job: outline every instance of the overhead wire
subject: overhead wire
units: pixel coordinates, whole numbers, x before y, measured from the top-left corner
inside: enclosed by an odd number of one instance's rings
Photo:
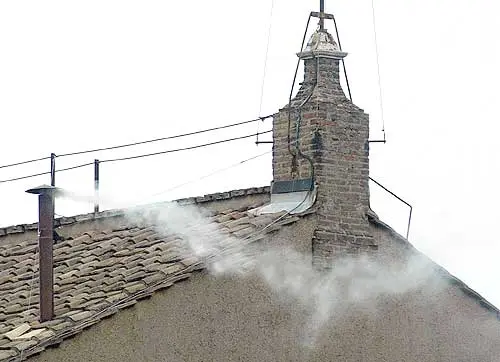
[[[230,165],[216,170],[209,173],[174,186],[162,191],[155,193],[144,198],[141,198],[141,202],[152,198],[169,192],[179,188],[193,183],[198,182],[207,178],[236,167],[248,162],[266,155],[272,153],[273,151],[272,149],[265,152],[251,157]],[[296,207],[298,208],[305,200]],[[294,208],[292,212],[296,209]],[[272,132],[271,131],[266,132]]]
[[[298,71],[300,64],[300,57],[297,61],[297,62],[294,75],[290,93],[289,95],[288,110],[288,128],[287,137],[288,149],[289,153],[293,156],[293,153],[291,149],[291,139],[290,135],[291,129],[291,102],[293,94],[294,87],[296,82],[297,74],[298,76]],[[311,14],[309,14],[308,19],[306,23],[306,27],[304,32],[300,50],[301,52],[303,51],[306,38],[311,18]]]
[[[291,210],[284,213],[263,227],[253,233],[250,234],[242,239],[248,243],[252,242],[251,239],[261,234],[281,220],[288,216],[302,205],[307,199],[311,191],[309,191],[306,195],[304,199],[300,202],[293,208]],[[149,287],[152,291],[157,286],[169,281],[164,280],[160,280],[155,282],[146,288],[146,290],[142,290],[134,294],[129,295],[122,299],[116,301],[110,304],[107,308],[111,308],[121,304],[127,303],[128,301],[136,298],[136,294],[140,293],[144,293]],[[219,256],[231,248],[227,246],[219,250],[217,255],[212,255],[205,259],[208,261],[213,258]],[[100,310],[92,317],[97,318],[101,315],[107,311],[105,310]],[[57,336],[48,337],[48,341],[55,339]]]
[[[195,149],[214,145],[233,141],[240,140],[256,136],[258,133],[252,133],[252,134],[221,140],[198,145],[180,148],[163,151],[145,154],[118,158],[102,160],[100,163],[105,163],[122,161],[135,159],[152,156],[170,153],[183,151]],[[264,132],[260,132],[259,134],[266,134],[272,132],[272,129]]]
[[[100,163],[106,163],[123,161],[141,158],[158,155],[171,153],[195,149],[233,141],[240,140],[256,136],[258,134],[256,133],[221,140],[198,145],[180,148],[157,152],[145,154],[131,156],[111,159],[101,160]],[[31,178],[39,176],[48,175],[52,173],[49,171],[18,177],[2,180],[0,180],[0,184],[5,183]],[[89,166],[95,164],[92,162],[82,164],[61,169],[55,170],[56,173],[67,171],[83,167]],[[272,132],[272,129],[264,132],[260,132],[259,134],[266,134]]]
[[[215,131],[230,128],[268,119],[274,115],[268,115],[266,116],[260,116],[254,119],[235,123],[227,125],[219,126],[201,130],[186,133],[170,136],[147,140],[112,146],[85,150],[66,153],[56,155],[58,158],[102,151],[117,149],[145,144],[167,140],[190,136]],[[28,160],[13,163],[4,165],[0,165],[0,169],[13,167],[45,160],[51,159],[51,156],[44,157]]]
[[[67,171],[84,167],[92,165],[94,165],[93,161],[88,163],[86,163],[74,166],[61,169],[57,170],[54,171],[56,172],[60,172]]]
[[[379,98],[379,102],[382,124],[382,129],[384,141],[386,140],[385,125],[384,111],[383,102],[383,94],[381,82],[381,77],[380,66],[379,55],[378,40],[376,26],[376,14],[375,9],[374,0],[371,1],[372,9],[372,19],[374,36],[375,48],[376,57],[377,71],[378,78]]]
[[[272,153],[273,151],[272,149],[265,152],[251,157],[230,165],[216,170],[207,174],[201,176],[185,182],[174,186],[162,191],[153,194],[141,199],[141,201],[147,200],[174,190],[179,188],[193,183],[198,182],[207,178],[236,167],[248,162],[266,155]],[[305,200],[296,207],[298,208]],[[294,208],[292,212],[296,209]]]
[[[57,158],[71,156],[89,153],[116,149],[128,147],[155,142],[166,140],[173,139],[220,130],[243,125],[259,121],[263,121],[273,116],[269,115],[267,116],[263,116],[250,120],[235,123],[227,125],[214,127],[197,131],[165,137],[142,141],[125,144],[73,152],[56,155]],[[52,172],[48,171],[2,180],[0,180],[0,184],[15,181],[51,174]],[[40,161],[51,159],[51,155],[46,157],[43,157],[4,165],[0,166],[0,169],[23,165]],[[151,155],[174,152],[206,146],[204,145],[200,145],[193,147],[188,147],[177,150],[172,150],[150,154]],[[91,163],[84,164],[58,170],[55,172],[63,172],[93,164]],[[253,135],[209,143],[205,145],[210,145],[255,136],[256,134]],[[117,158],[103,161],[101,162],[112,162],[122,160]],[[146,157],[147,155],[132,157],[133,158]],[[132,159],[128,157],[124,157],[123,160]],[[258,132],[258,134],[264,134],[268,132]]]
[[[270,11],[268,31],[267,35],[267,39],[265,55],[263,70],[261,85],[260,93],[259,110],[258,114],[260,115],[262,111],[262,108],[264,92],[265,82],[267,70],[267,66],[269,50],[271,34],[273,19],[274,6],[275,0],[271,0],[271,7]],[[259,145],[259,139],[260,121],[257,125],[257,133],[256,144]]]
[[[99,148],[76,152],[69,153],[58,155],[58,157],[62,157],[90,153],[128,147],[155,142],[198,134],[223,129],[253,122],[264,120],[272,116],[266,116],[252,120],[225,126],[216,127],[204,130],[173,136],[115,146]],[[258,133],[194,146],[140,155],[127,157],[104,160],[100,163],[122,161],[157,155],[188,150],[204,147],[208,146],[252,137],[260,133]],[[227,167],[215,171],[201,177],[196,180],[187,182],[176,186],[170,189],[154,195],[152,197],[209,177],[270,153],[272,150],[249,158]],[[373,20],[377,58],[381,113],[383,126],[384,138],[385,140],[385,126],[383,114],[382,89],[380,78],[380,72],[379,57],[376,32],[374,5],[372,0]],[[309,192],[305,198],[292,209],[286,212],[261,229],[245,238],[248,239],[258,234],[262,233],[270,227],[284,218],[300,207],[306,200],[309,195]],[[264,71],[262,83],[259,110],[259,115],[262,108],[263,95],[269,45],[271,25],[270,23],[266,51],[266,57],[264,65]],[[50,159],[50,157],[44,157],[42,158],[19,162],[7,165],[0,166],[0,168],[7,168],[40,161]],[[2,183],[50,174],[50,171],[36,174],[0,181]],[[91,165],[94,163],[87,163],[58,170],[55,172],[63,172]],[[31,297],[33,286],[34,276],[32,277],[30,288],[28,302],[28,310],[31,303]],[[299,64],[298,63],[291,92],[293,91]],[[275,1],[273,0],[271,8],[271,19]],[[290,95],[289,110],[289,119],[290,117],[291,97]],[[290,135],[289,133],[288,144],[290,148]],[[270,130],[259,134],[271,133]],[[306,34],[304,34],[304,40],[301,48],[302,50]],[[289,120],[289,131],[290,129],[290,118]],[[309,25],[310,16],[307,23]]]
[[[299,113],[299,117],[298,122],[296,127],[297,133],[295,143],[297,152],[293,153],[291,149],[291,119],[292,97],[295,84],[301,59],[299,58],[296,67],[291,88],[289,96],[288,109],[288,124],[287,143],[288,151],[292,157],[292,171],[297,154],[308,161],[310,165],[311,173],[311,178],[314,179],[315,170],[313,161],[309,156],[304,154],[300,149],[299,144],[300,120],[300,112],[302,107],[311,97],[317,84],[317,75],[315,81],[315,82],[310,93],[302,103],[298,106]],[[304,51],[303,50],[312,14],[310,13],[307,21],[305,30],[303,36],[300,52]],[[318,66],[316,70],[318,73]]]
[[[10,179],[0,180],[0,184],[2,183],[6,183],[21,180],[35,177],[39,176],[48,175],[52,172],[48,171],[46,172],[39,173],[18,177],[12,178]],[[91,165],[93,165],[93,163],[84,163],[86,164],[82,164],[65,168],[57,170],[54,171],[57,173],[67,171]]]
[[[23,161],[5,165],[0,166],[0,169],[12,167],[36,162],[46,160],[51,158],[50,156],[46,156],[48,157],[44,157],[30,160]]]
[[[306,195],[304,199],[300,202],[293,208],[291,210],[284,213],[263,227],[252,233],[243,238],[242,240],[248,243],[252,242],[251,239],[263,233],[272,226],[281,220],[288,216],[302,205],[307,199],[311,192],[310,190]],[[152,291],[157,286],[169,281],[163,280],[157,281],[150,285],[144,290],[139,291],[135,294],[128,295],[123,299],[118,300],[110,304],[107,308],[111,308],[121,304],[127,303],[128,301],[136,298],[136,294],[142,293],[146,292],[149,287]],[[218,256],[232,248],[232,245],[221,248],[216,255],[209,255],[205,262]],[[97,318],[101,315],[106,312],[107,309],[104,309],[98,312],[92,317]],[[48,342],[49,341],[56,338],[53,336],[48,338]],[[191,266],[187,268],[194,267]]]
[[[260,96],[259,108],[259,112],[258,114],[260,115],[262,111],[263,98],[264,92],[265,82],[267,70],[268,57],[270,44],[271,34],[271,29],[272,29],[274,6],[275,0],[271,0],[271,7],[269,19],[269,24],[267,37],[267,41],[265,55],[262,78]]]
[[[275,0],[271,0],[271,13],[269,16],[269,26],[267,30],[267,36],[266,53],[264,59],[264,68],[262,72],[262,81],[260,87],[259,114],[263,113],[262,112],[262,103],[264,99],[264,88],[266,80],[267,66],[267,61],[269,54],[269,45],[271,41],[271,30],[273,23],[274,1]],[[255,144],[259,146],[259,141],[260,121],[257,125],[257,136]]]
[[[25,176],[24,176],[13,178],[2,180],[0,180],[0,184],[2,183],[6,183],[20,180],[25,179],[31,178],[39,176],[51,174],[50,170],[46,172],[38,173]]]
[[[179,188],[205,179],[220,173],[239,166],[243,164],[248,162],[266,155],[272,152],[272,148],[271,150],[265,152],[251,157],[230,165],[216,170],[202,176],[196,178],[177,185],[170,188],[154,194],[150,195],[142,200],[147,200],[152,198],[169,192],[175,190]]]
[[[57,157],[63,157],[91,153],[116,149],[135,146],[145,144],[167,140],[179,138],[220,130],[238,126],[264,120],[273,116],[269,115],[267,116],[262,116],[254,119],[231,124],[227,125],[214,127],[197,131],[190,132],[176,135],[142,141],[119,145],[99,148],[92,149],[62,154],[57,155]]]
[[[230,243],[225,246],[223,246],[216,252],[208,256],[201,260],[201,264],[207,264],[211,263],[215,259],[219,258],[225,254],[231,253],[231,251],[238,250],[242,247],[250,244],[256,240],[252,240],[267,231],[271,227],[276,224],[283,219],[290,215],[302,205],[307,199],[312,191],[308,191],[305,196],[303,200],[298,203],[298,204],[288,211],[286,211],[267,224],[250,234],[240,239],[241,242],[236,244],[234,243]]]

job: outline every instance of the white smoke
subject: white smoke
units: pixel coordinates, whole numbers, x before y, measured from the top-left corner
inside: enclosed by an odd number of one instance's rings
[[[271,250],[259,258],[256,264],[259,273],[276,292],[296,300],[306,307],[310,314],[308,324],[305,329],[304,342],[308,345],[313,346],[323,326],[339,316],[345,317],[354,306],[358,312],[363,311],[373,315],[377,314],[377,305],[383,296],[399,295],[422,286],[432,287],[431,276],[433,269],[428,261],[422,257],[414,256],[403,266],[396,266],[365,256],[339,258],[332,263],[328,271],[319,271],[312,266],[311,262],[304,262],[304,256],[290,250],[285,254]]]
[[[370,313],[377,313],[377,304],[381,296],[402,294],[424,285],[428,288],[434,268],[426,257],[415,255],[405,262],[396,264],[373,257],[347,257],[335,260],[329,271],[318,271],[312,265],[310,257],[301,254],[291,249],[277,249],[257,243],[253,244],[247,239],[234,238],[219,228],[208,211],[190,206],[180,206],[174,203],[169,203],[154,208],[138,209],[128,214],[128,219],[145,224],[154,224],[160,232],[179,234],[184,243],[181,252],[189,256],[196,256],[204,263],[208,271],[214,275],[230,275],[235,277],[256,274],[267,283],[271,290],[281,299],[297,303],[304,307],[310,317],[303,336],[305,345],[313,346],[323,326],[337,316],[345,314],[348,309],[356,306]]]

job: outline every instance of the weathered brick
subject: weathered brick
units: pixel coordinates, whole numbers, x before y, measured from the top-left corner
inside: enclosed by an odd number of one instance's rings
[[[290,154],[287,142],[291,141],[290,148],[295,151],[297,143],[304,154],[312,158],[315,171],[315,180],[319,186],[317,198],[318,229],[313,240],[313,260],[319,260],[364,249],[374,243],[365,214],[369,206],[369,160],[369,151],[368,144],[369,128],[368,115],[346,98],[340,84],[339,67],[339,60],[320,56],[315,58],[304,60],[304,80],[297,94],[291,103],[291,115],[290,134],[288,138],[288,105],[273,117],[273,177],[275,181],[291,179],[295,177],[310,177],[311,169],[308,161],[301,157],[295,157]],[[296,141],[297,126],[300,134]]]

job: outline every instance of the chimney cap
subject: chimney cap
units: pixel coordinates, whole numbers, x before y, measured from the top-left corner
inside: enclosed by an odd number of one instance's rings
[[[304,51],[297,54],[301,59],[307,59],[316,57],[320,57],[337,59],[341,59],[348,55],[346,52],[342,52],[336,41],[334,40],[333,36],[324,29],[317,29],[311,36]]]
[[[43,185],[30,189],[26,190],[27,193],[40,195],[43,194],[51,194],[55,195],[60,194],[62,193],[62,189],[53,186],[47,185]]]

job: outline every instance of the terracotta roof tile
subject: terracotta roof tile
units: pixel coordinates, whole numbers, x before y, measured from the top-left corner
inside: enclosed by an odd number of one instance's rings
[[[124,308],[134,305],[137,301],[148,297],[157,290],[168,288],[177,282],[189,277],[193,271],[203,268],[201,260],[189,253],[180,235],[152,225],[122,222],[118,225],[107,230],[99,230],[99,225],[87,221],[123,215],[123,212],[115,211],[90,216],[86,215],[58,220],[60,225],[85,220],[90,228],[81,234],[54,244],[55,319],[44,323],[38,323],[38,273],[37,240],[31,240],[12,245],[0,243],[0,262],[2,269],[0,277],[0,361],[19,358],[21,350],[24,358],[77,333]],[[277,217],[273,215],[253,216],[246,212],[255,205],[221,211],[206,211],[208,223],[204,225],[195,220],[186,225],[185,232],[197,232],[205,238],[216,240],[222,249],[242,238],[254,241],[264,237],[271,229],[264,229],[262,235],[258,232]],[[243,190],[206,196],[200,199],[190,199],[189,203],[243,196],[256,192],[269,192],[268,188]],[[296,221],[296,217],[286,216],[277,226]],[[12,340],[4,336],[17,334],[22,339]],[[25,227],[9,228],[9,233],[25,229]],[[261,200],[256,205],[262,206]]]

